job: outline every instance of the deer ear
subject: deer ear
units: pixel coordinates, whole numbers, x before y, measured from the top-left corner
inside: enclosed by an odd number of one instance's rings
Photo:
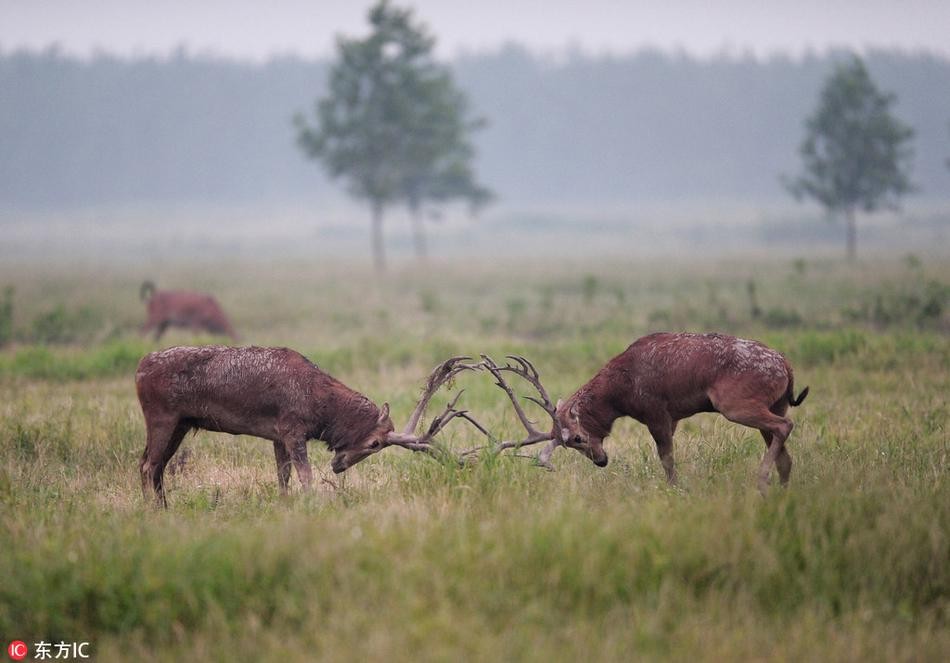
[[[562,428],[561,431],[561,437],[563,442],[565,442],[569,441],[570,437],[570,430],[567,428]]]
[[[579,415],[576,404],[572,405],[569,411],[570,417],[574,420],[579,420]]]
[[[380,414],[378,420],[379,424],[385,422],[389,417],[390,412],[390,408],[388,402],[385,402],[380,410]]]
[[[562,399],[558,399],[556,404],[555,406],[555,410],[558,411],[560,410],[563,403],[563,401]]]

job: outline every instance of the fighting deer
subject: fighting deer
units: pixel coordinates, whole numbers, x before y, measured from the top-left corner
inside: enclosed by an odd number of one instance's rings
[[[152,281],[144,281],[140,289],[140,299],[147,302],[147,318],[141,329],[142,335],[154,331],[155,341],[159,339],[169,327],[178,327],[227,336],[234,340],[238,340],[238,336],[215,298],[208,294],[190,291],[169,291],[157,290]]]
[[[550,441],[538,457],[538,463],[551,469],[549,459],[559,445],[577,450],[601,468],[609,463],[603,444],[617,418],[629,416],[646,425],[654,440],[669,483],[677,482],[673,458],[673,437],[678,421],[701,412],[718,412],[732,422],[759,429],[767,447],[758,470],[758,488],[765,493],[772,465],[776,465],[782,486],[788,483],[793,463],[785,444],[794,426],[785,415],[789,406],[799,406],[808,394],[808,386],[795,398],[792,369],[783,355],[759,342],[720,334],[655,333],[636,340],[622,353],[607,363],[594,377],[564,401],[552,406],[535,368],[523,358],[512,357],[519,365],[499,367],[489,358],[483,357],[483,367],[491,372],[514,405],[516,413],[529,434],[523,441],[502,443],[499,448],[517,447]],[[550,433],[541,432],[529,421],[502,373],[511,371],[532,383],[541,395],[541,400],[530,398],[544,409],[554,423]]]
[[[164,471],[187,432],[198,429],[264,438],[273,442],[280,493],[287,493],[292,463],[304,488],[312,485],[312,473],[307,454],[307,442],[312,439],[322,440],[334,454],[330,467],[338,474],[389,445],[436,455],[441,451],[434,439],[453,418],[471,419],[466,411],[455,409],[461,391],[432,422],[422,436],[414,433],[430,400],[437,390],[461,372],[476,367],[466,363],[467,357],[451,357],[435,368],[425,385],[423,394],[402,433],[396,433],[386,402],[382,407],[338,381],[297,352],[284,348],[206,346],[202,347],[175,347],[148,354],[141,360],[136,373],[136,389],[146,423],[146,446],[139,464],[144,494],[152,492],[160,505],[167,506],[163,484]]]

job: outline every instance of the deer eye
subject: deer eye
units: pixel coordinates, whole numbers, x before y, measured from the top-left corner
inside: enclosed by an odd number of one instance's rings
[[[579,445],[583,444],[583,442],[582,438],[578,435],[576,435],[573,440],[573,444]]]
[[[378,440],[374,440],[369,446],[370,449],[376,449],[380,447],[382,443]]]

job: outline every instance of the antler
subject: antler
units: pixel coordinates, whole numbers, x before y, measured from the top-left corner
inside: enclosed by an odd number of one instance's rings
[[[496,452],[523,447],[543,442],[550,442],[535,459],[538,465],[553,470],[549,460],[558,443],[552,434],[538,429],[527,415],[514,390],[505,379],[504,373],[513,373],[531,384],[537,391],[539,397],[529,396],[523,397],[539,405],[556,422],[556,408],[540,380],[540,374],[530,361],[519,355],[506,355],[510,362],[499,366],[488,355],[482,354],[480,363],[468,363],[472,358],[465,356],[451,357],[435,368],[427,380],[420,399],[401,433],[389,433],[386,440],[392,445],[436,456],[443,456],[448,452],[434,444],[436,436],[454,419],[465,419],[490,440],[490,444],[471,448],[458,454],[458,461],[464,464],[467,458],[489,448]],[[515,410],[517,417],[528,434],[524,439],[513,441],[498,440],[467,411],[456,407],[463,390],[459,391],[446,405],[442,412],[432,419],[425,433],[418,435],[416,429],[431,399],[439,389],[463,371],[484,369],[491,373],[498,387],[505,391]]]
[[[539,430],[535,427],[535,423],[529,419],[512,388],[505,379],[503,372],[513,373],[533,385],[541,398],[529,396],[524,397],[537,404],[555,421],[556,408],[540,380],[540,374],[531,362],[522,356],[508,354],[506,358],[514,362],[499,366],[487,355],[483,354],[479,366],[490,372],[495,379],[496,385],[506,393],[513,406],[518,418],[528,434],[526,438],[516,441],[499,441],[492,446],[496,452],[535,444],[547,441],[553,441],[537,458],[538,464],[553,470],[548,460],[555,447],[554,438],[551,433]],[[486,447],[482,446],[469,449],[462,453],[462,457],[477,453]],[[479,426],[482,431],[491,439],[490,435]]]
[[[480,363],[472,364],[464,363],[472,358],[464,356],[456,356],[446,360],[434,369],[427,380],[423,392],[406,425],[401,433],[389,433],[387,440],[391,445],[404,447],[411,450],[437,455],[441,453],[432,443],[436,436],[455,418],[461,418],[470,422],[484,434],[488,435],[487,431],[465,410],[456,410],[456,405],[464,390],[460,390],[440,414],[433,419],[425,433],[421,435],[416,434],[416,428],[431,399],[441,386],[450,381],[462,371],[480,369]]]

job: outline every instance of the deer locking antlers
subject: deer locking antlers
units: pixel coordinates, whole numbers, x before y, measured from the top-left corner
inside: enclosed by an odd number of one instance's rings
[[[460,372],[479,369],[479,364],[463,363],[472,358],[464,356],[458,356],[447,359],[433,370],[426,382],[423,392],[406,425],[401,433],[392,432],[387,435],[387,444],[403,447],[413,451],[422,452],[438,456],[444,451],[434,445],[435,437],[455,418],[467,419],[481,431],[486,432],[465,410],[456,410],[456,405],[463,391],[459,391],[440,414],[433,419],[425,433],[418,436],[415,431],[431,399],[441,386],[452,381]]]
[[[574,449],[602,468],[609,463],[603,444],[615,420],[628,415],[649,427],[669,483],[677,482],[673,458],[673,435],[678,421],[701,412],[719,412],[729,420],[759,430],[768,446],[759,467],[758,488],[765,495],[772,466],[776,466],[781,484],[788,484],[793,462],[785,444],[795,424],[785,416],[789,407],[801,405],[808,393],[807,386],[795,396],[793,371],[785,356],[759,342],[721,334],[657,333],[641,337],[608,363],[562,405],[553,406],[534,366],[521,356],[509,355],[510,362],[501,367],[485,354],[480,362],[467,367],[488,371],[507,396],[528,436],[518,441],[498,441],[466,413],[453,410],[458,397],[451,402],[444,413],[432,423],[436,429],[452,416],[464,416],[489,438],[491,444],[461,453],[461,462],[487,448],[497,452],[547,441],[547,445],[537,457],[537,464],[551,469],[550,456],[559,445]],[[538,429],[526,414],[514,390],[505,379],[510,373],[524,379],[536,389],[539,397],[525,397],[542,408],[553,420],[551,434]]]
[[[425,384],[422,395],[402,433],[390,433],[387,438],[388,444],[439,457],[452,456],[452,452],[437,443],[436,436],[454,419],[459,418],[467,421],[489,440],[489,444],[473,447],[455,455],[460,464],[466,464],[483,452],[497,453],[545,442],[550,442],[537,457],[514,454],[520,457],[535,458],[538,465],[553,471],[549,459],[557,445],[551,429],[547,432],[537,428],[527,415],[514,390],[505,378],[505,373],[516,375],[533,386],[539,397],[529,396],[523,397],[539,405],[554,422],[556,409],[541,381],[539,372],[528,359],[515,355],[507,355],[508,363],[499,366],[489,355],[481,354],[481,362],[471,363],[472,357],[462,356],[449,358],[434,369]],[[449,401],[442,412],[433,419],[425,433],[419,436],[415,431],[431,399],[441,386],[451,381],[460,373],[469,370],[486,370],[493,376],[496,385],[504,391],[510,401],[521,424],[525,429],[528,436],[519,440],[500,440],[466,410],[455,408],[462,394],[462,389]]]

